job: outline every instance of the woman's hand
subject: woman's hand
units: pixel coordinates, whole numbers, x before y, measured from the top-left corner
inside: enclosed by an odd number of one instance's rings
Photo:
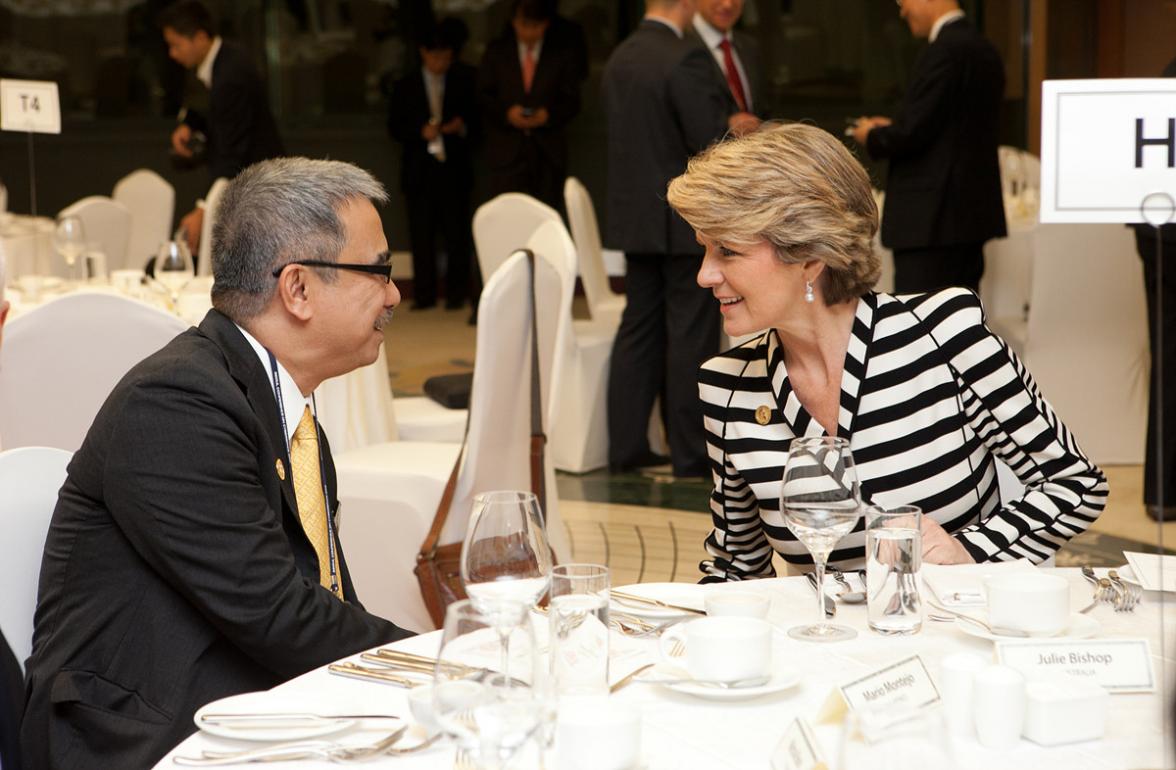
[[[961,543],[953,537],[937,522],[924,514],[921,527],[922,539],[922,557],[925,562],[936,564],[969,564],[974,563],[974,559]]]

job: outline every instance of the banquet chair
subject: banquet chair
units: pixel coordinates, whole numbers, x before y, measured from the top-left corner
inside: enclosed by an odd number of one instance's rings
[[[204,213],[198,250],[197,271],[198,276],[212,276],[211,260],[212,236],[221,197],[228,184],[228,180],[224,178],[218,178],[212,184],[204,199]]]
[[[1022,343],[1024,362],[1046,398],[1092,460],[1100,464],[1142,464],[1145,439],[1150,364],[1143,279],[1131,229],[1115,224],[1044,224],[1035,228],[1029,310]]]
[[[434,627],[418,591],[413,566],[459,452],[459,444],[396,441],[335,454],[340,510],[340,537],[357,592],[369,610],[412,630],[427,630]],[[496,489],[530,489],[530,390],[527,384],[531,365],[531,319],[526,255],[515,253],[488,279],[482,293],[468,435],[442,543],[462,541],[475,494]],[[561,388],[552,366],[562,320],[570,317],[570,299],[564,296],[559,273],[546,260],[536,259],[536,274],[541,388],[545,426],[550,424],[552,394]],[[547,529],[556,553],[568,554],[566,535],[559,517],[553,468],[550,460],[546,465]]]
[[[591,317],[595,321],[608,321],[615,329],[619,324],[626,302],[625,296],[612,292],[605,267],[600,231],[592,200],[585,186],[576,177],[567,177],[564,187],[564,198],[572,237],[578,254],[579,270]]]
[[[32,648],[33,623],[42,553],[49,525],[72,453],[58,448],[31,446],[0,451],[0,487],[3,491],[3,517],[5,536],[0,541],[0,582],[5,588],[5,600],[0,603],[0,631],[23,669]]]
[[[106,196],[88,196],[61,210],[58,215],[58,219],[71,216],[81,220],[86,242],[97,244],[105,255],[108,270],[122,269],[127,266],[128,248],[132,225],[132,213],[126,206]],[[142,264],[130,266],[140,268]]]
[[[51,446],[73,451],[79,447],[97,412],[114,386],[133,365],[157,350],[188,327],[180,318],[140,301],[112,293],[79,291],[55,298],[15,318],[5,328],[4,345],[0,352],[0,442],[6,449],[24,446]]]
[[[115,183],[112,196],[115,201],[124,205],[131,213],[131,227],[125,264],[108,266],[111,270],[125,267],[141,267],[155,256],[161,244],[168,240],[174,215],[175,192],[173,186],[156,173],[148,169],[137,169]]]

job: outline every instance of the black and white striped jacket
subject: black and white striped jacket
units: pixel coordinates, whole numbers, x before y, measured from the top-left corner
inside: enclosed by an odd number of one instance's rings
[[[885,506],[916,504],[959,539],[976,561],[1028,558],[1040,563],[1096,519],[1106,502],[1106,477],[1085,455],[1039,391],[1028,371],[1007,345],[987,328],[979,298],[963,288],[935,293],[897,296],[872,292],[859,300],[844,367],[837,435],[850,439],[865,503]],[[811,556],[784,525],[779,506],[780,486],[788,445],[793,437],[825,435],[823,427],[807,413],[790,386],[777,334],[771,330],[706,362],[700,370],[700,390],[714,483],[711,505],[714,530],[705,543],[711,558],[702,562],[703,582],[773,576],[773,548],[789,563],[811,565]],[[1001,504],[993,458],[1004,460],[1026,486],[1024,497]],[[848,564],[865,557],[862,522],[838,544],[829,561]],[[768,405],[772,417],[767,425],[757,423],[756,409]]]

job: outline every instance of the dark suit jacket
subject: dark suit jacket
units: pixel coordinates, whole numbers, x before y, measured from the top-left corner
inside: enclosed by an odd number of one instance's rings
[[[606,246],[632,253],[677,254],[702,254],[692,229],[665,202],[668,181],[684,172],[688,158],[722,137],[726,131],[726,99],[730,98],[725,79],[719,89],[713,76],[714,62],[708,51],[676,36],[664,23],[644,19],[635,31],[613,51],[604,70],[602,93],[608,129],[608,168]]]
[[[245,50],[234,43],[224,40],[213,65],[208,116],[189,111],[186,122],[206,133],[208,140],[206,153],[210,176],[214,179],[219,177],[232,178],[246,167],[259,161],[285,155],[274,118],[269,108],[265,85]]]
[[[582,53],[567,34],[545,34],[530,93],[524,91],[516,37],[509,27],[506,32],[487,46],[478,73],[478,97],[484,120],[486,161],[491,172],[521,162],[527,141],[535,141],[547,162],[562,170],[567,164],[565,127],[579,113]],[[549,123],[526,133],[512,126],[506,120],[506,111],[515,104],[534,108],[545,107],[549,114]]]
[[[753,38],[735,29],[732,35],[732,48],[742,64],[750,93],[752,113],[762,118],[770,117],[771,111],[766,103],[767,91],[762,74],[759,48]],[[717,81],[726,97],[725,103],[726,117],[739,111],[739,107],[728,85],[725,73],[704,41],[692,25],[686,32],[686,39],[695,45],[708,51],[712,65],[711,74]]]
[[[345,604],[318,585],[318,562],[299,521],[291,474],[280,480],[275,461],[289,465],[269,373],[233,323],[214,309],[203,321],[133,368],[111,393],[70,464],[49,529],[41,570],[22,741],[28,768],[147,768],[193,730],[192,716],[200,705],[231,694],[266,688],[337,658],[408,635],[393,624],[365,612],[358,603],[343,557],[339,556]],[[328,447],[323,448],[331,509],[336,512],[335,473]]]
[[[391,95],[388,125],[390,134],[402,144],[401,187],[407,194],[424,187],[426,174],[446,173],[448,182],[468,186],[472,184],[473,169],[471,144],[477,130],[479,119],[475,92],[476,73],[473,67],[461,62],[455,62],[446,74],[442,105],[442,124],[460,116],[466,125],[466,135],[457,134],[444,136],[446,162],[440,165],[427,151],[427,143],[421,136],[421,130],[428,122],[431,116],[423,74],[419,69],[409,73],[395,84]]]
[[[1006,234],[998,160],[998,114],[1005,84],[1002,64],[995,48],[964,19],[945,24],[938,36],[920,55],[900,110],[891,126],[875,128],[868,134],[867,149],[872,157],[890,159],[881,231],[882,244],[895,250],[980,243]]]
[[[24,707],[24,689],[22,672],[16,657],[2,633],[0,633],[0,765],[5,770],[18,770],[22,767],[19,737],[19,729],[21,717]]]

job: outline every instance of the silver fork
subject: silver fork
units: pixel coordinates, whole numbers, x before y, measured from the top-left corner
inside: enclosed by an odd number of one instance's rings
[[[1108,570],[1108,576],[1112,583],[1121,589],[1124,597],[1122,601],[1123,607],[1121,611],[1128,612],[1132,612],[1139,603],[1142,597],[1142,588],[1132,583],[1128,583],[1121,578],[1115,569]]]
[[[476,764],[470,752],[462,748],[458,748],[455,754],[454,761],[453,770],[476,770]]]

